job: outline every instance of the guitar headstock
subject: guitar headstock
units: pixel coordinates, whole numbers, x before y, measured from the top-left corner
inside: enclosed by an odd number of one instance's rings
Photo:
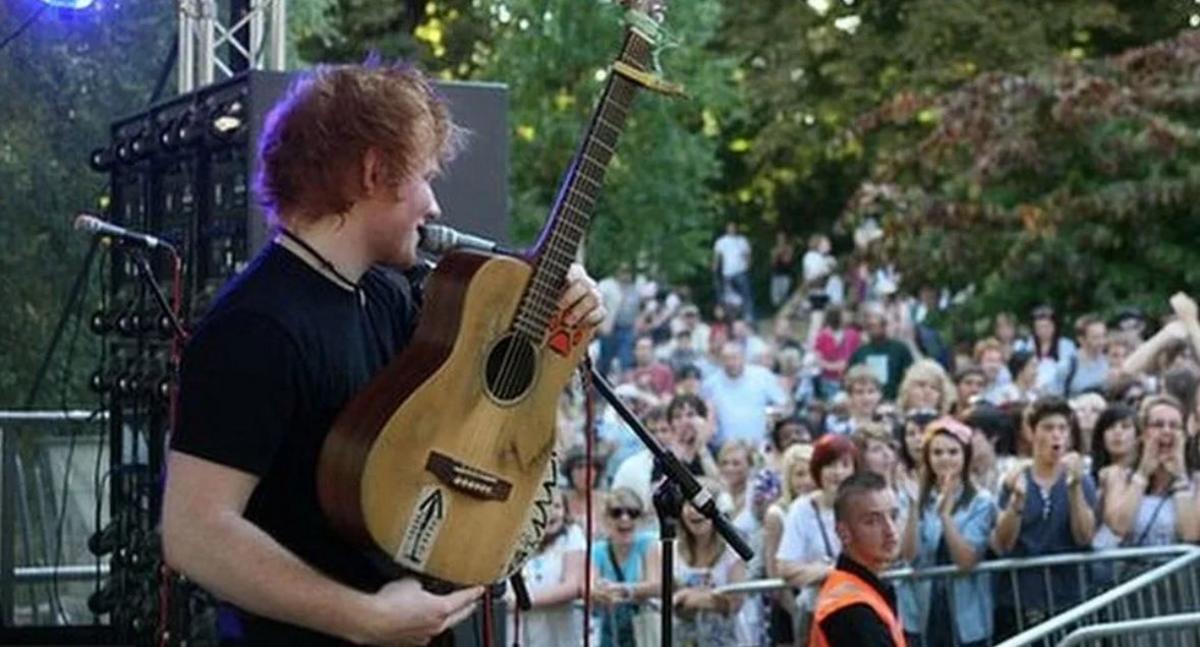
[[[643,13],[650,17],[656,22],[661,24],[665,19],[667,4],[667,0],[619,0],[620,4],[624,6],[629,10],[638,11]]]

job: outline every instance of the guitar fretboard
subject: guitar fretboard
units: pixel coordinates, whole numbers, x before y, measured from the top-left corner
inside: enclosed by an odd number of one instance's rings
[[[586,236],[607,168],[613,157],[637,88],[633,82],[611,71],[606,85],[580,147],[560,187],[551,215],[534,250],[534,272],[517,312],[514,330],[539,343],[557,310],[557,302],[565,283],[567,272]],[[632,29],[627,32],[620,60],[639,69],[648,70],[651,57],[651,44],[647,37]]]

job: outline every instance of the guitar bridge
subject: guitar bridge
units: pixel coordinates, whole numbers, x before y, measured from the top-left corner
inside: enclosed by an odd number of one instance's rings
[[[509,498],[512,488],[512,484],[499,477],[470,466],[449,456],[434,451],[429,454],[425,469],[436,476],[444,485],[476,498],[488,500],[505,501]]]

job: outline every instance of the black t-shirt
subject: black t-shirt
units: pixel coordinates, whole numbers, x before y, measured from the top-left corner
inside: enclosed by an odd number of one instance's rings
[[[326,521],[317,499],[316,467],[323,440],[340,410],[409,340],[416,318],[419,298],[401,274],[375,267],[361,278],[357,293],[340,286],[279,245],[272,244],[221,294],[185,349],[181,374],[179,425],[170,442],[173,449],[252,474],[260,479],[246,506],[245,517],[317,570],[356,589],[372,592],[398,575],[340,538]],[[253,644],[337,644],[336,639],[240,613],[246,639]]]

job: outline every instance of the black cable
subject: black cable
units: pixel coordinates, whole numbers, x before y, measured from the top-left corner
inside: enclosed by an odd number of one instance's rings
[[[12,33],[0,42],[0,52],[29,27],[49,6],[43,3],[27,17],[25,21]]]
[[[59,586],[58,570],[61,567],[67,509],[72,463],[79,435],[76,430],[71,430],[64,467],[60,504],[57,510],[57,526],[55,536],[55,547],[51,575],[51,597],[58,617],[65,622],[68,617],[62,602]],[[71,370],[83,325],[82,307],[83,299],[78,299],[78,307],[74,308],[75,314],[73,331],[62,366],[61,377],[60,408],[65,414],[69,409],[67,402],[69,387],[71,383]]]

